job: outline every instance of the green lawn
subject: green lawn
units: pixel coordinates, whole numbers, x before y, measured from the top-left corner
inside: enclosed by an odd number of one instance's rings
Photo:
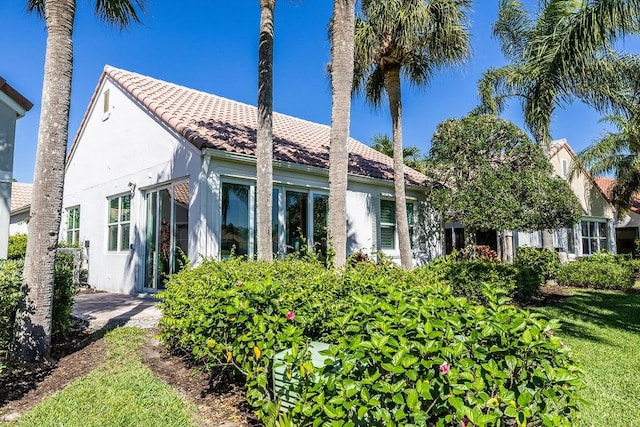
[[[192,426],[189,414],[194,413],[195,409],[188,406],[176,393],[172,388],[154,378],[152,373],[141,361],[139,350],[145,339],[143,330],[135,328],[118,328],[108,333],[105,337],[108,352],[105,364],[84,377],[74,382],[63,390],[46,399],[26,414],[17,422],[17,426],[63,426],[67,427],[142,426]]]
[[[583,363],[585,388],[581,396],[585,401],[581,407],[581,426],[627,426],[636,425],[640,420],[640,295],[597,291],[587,291],[581,290],[554,306],[535,309],[551,317],[559,318],[564,325],[558,334]]]

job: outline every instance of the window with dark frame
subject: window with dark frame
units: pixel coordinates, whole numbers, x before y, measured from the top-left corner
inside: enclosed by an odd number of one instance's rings
[[[583,255],[590,255],[604,249],[604,250],[608,249],[607,226],[606,222],[583,220],[581,223]]]

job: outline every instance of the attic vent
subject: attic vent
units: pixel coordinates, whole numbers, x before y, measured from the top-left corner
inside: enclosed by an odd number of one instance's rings
[[[103,92],[103,120],[104,120],[108,119],[110,111],[110,98],[109,89],[108,89]]]
[[[287,366],[284,360],[292,351],[289,349],[276,354],[273,361],[273,386],[275,397],[280,400],[281,406],[281,410],[285,411],[295,406],[298,396],[298,392],[300,384],[299,373],[295,371],[290,374],[290,379],[286,374]],[[310,343],[309,350],[311,353],[311,361],[315,370],[320,371],[325,365],[325,361],[330,357],[322,355],[319,353],[328,349],[330,345],[326,343],[314,341]]]

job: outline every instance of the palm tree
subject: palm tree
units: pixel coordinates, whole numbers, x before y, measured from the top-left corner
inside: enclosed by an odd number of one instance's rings
[[[612,191],[612,201],[620,213],[627,212],[631,207],[635,196],[640,190],[640,116],[638,112],[640,107],[636,107],[634,112],[606,116],[603,120],[617,128],[615,132],[610,131],[592,145],[579,154],[578,158],[591,174],[599,176],[613,173],[617,182]]]
[[[258,259],[268,261],[273,260],[272,227],[272,214],[273,170],[272,166],[273,154],[273,139],[272,124],[273,102],[273,59],[274,37],[274,20],[275,0],[260,0],[261,17],[260,22],[258,71],[258,113],[256,146],[257,210],[257,243]]]
[[[381,105],[383,93],[387,94],[392,121],[394,179],[397,225],[402,266],[408,270],[412,265],[405,195],[402,132],[401,79],[417,86],[425,86],[437,69],[461,63],[469,56],[469,36],[466,24],[466,14],[471,2],[464,0],[362,0],[362,15],[356,20],[355,49],[354,92],[363,92],[367,100],[377,107]]]
[[[563,106],[575,99],[581,100],[602,111],[616,101],[612,97],[621,67],[629,68],[628,60],[635,64],[635,57],[619,55],[612,46],[621,36],[639,31],[640,0],[610,0],[606,1],[572,0],[550,0],[543,2],[535,20],[530,19],[527,11],[519,0],[501,0],[498,18],[494,26],[494,34],[501,42],[503,53],[512,62],[504,67],[488,70],[480,81],[479,86],[483,112],[497,114],[501,112],[507,99],[515,97],[521,100],[525,123],[537,142],[546,148],[551,140],[550,131],[551,117],[555,108]]]
[[[54,274],[54,266],[61,216],[66,149],[67,145],[72,73],[73,69],[73,50],[72,37],[76,8],[76,0],[28,0],[28,10],[44,18],[47,34],[44,78],[31,210],[31,218],[29,222],[29,236],[25,261],[23,286],[24,296],[16,314],[15,332],[16,358],[26,361],[39,360],[49,355],[51,339],[51,327]],[[97,0],[95,8],[99,20],[123,29],[133,22],[139,22],[139,12],[143,10],[145,0]]]
[[[355,6],[356,0],[334,0],[333,16],[331,26],[331,76],[332,98],[332,122],[330,136],[329,182],[329,232],[330,244],[334,253],[334,266],[340,268],[346,263],[346,253],[347,229],[346,224],[346,201],[348,162],[348,156],[347,143],[349,135],[351,98],[354,70],[354,34]]]
[[[404,165],[423,173],[425,172],[425,162],[418,147],[414,146],[409,146],[407,147],[403,147],[403,161]],[[373,135],[371,148],[384,154],[390,157],[393,157],[393,141],[386,135]]]

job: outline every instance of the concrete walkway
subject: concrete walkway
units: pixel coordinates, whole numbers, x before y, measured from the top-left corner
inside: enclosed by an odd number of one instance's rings
[[[144,328],[152,328],[157,326],[161,315],[160,311],[156,306],[159,300],[149,296],[140,297],[111,293],[76,294],[72,316],[86,321],[91,329],[95,330],[120,326],[134,326]]]

